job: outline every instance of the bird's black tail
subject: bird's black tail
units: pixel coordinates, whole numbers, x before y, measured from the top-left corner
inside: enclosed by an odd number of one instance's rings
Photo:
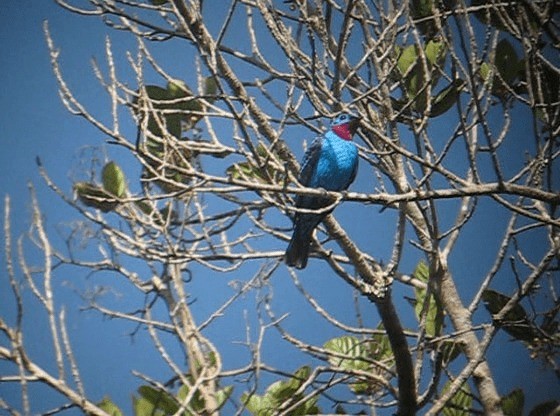
[[[295,267],[299,269],[302,269],[306,267],[308,259],[313,228],[307,229],[309,227],[299,227],[296,225],[291,239],[285,254],[285,261],[288,266]]]

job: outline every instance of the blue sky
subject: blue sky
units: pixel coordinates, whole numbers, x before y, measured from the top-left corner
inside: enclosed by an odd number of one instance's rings
[[[16,237],[27,230],[30,216],[28,182],[34,183],[50,230],[57,242],[61,241],[57,235],[59,224],[67,224],[78,218],[78,214],[62,202],[41,182],[35,162],[35,157],[40,157],[51,178],[69,194],[81,149],[103,144],[103,137],[83,120],[68,114],[60,101],[43,32],[43,21],[47,19],[54,39],[61,52],[60,60],[64,74],[77,96],[88,102],[93,113],[104,114],[107,101],[98,87],[89,62],[94,56],[103,61],[105,36],[110,33],[117,52],[122,54],[127,48],[134,49],[134,41],[121,33],[110,31],[97,19],[78,16],[66,12],[50,1],[26,1],[4,0],[0,9],[0,79],[3,83],[0,98],[0,141],[3,150],[0,154],[0,190],[2,196],[10,194],[12,209],[12,234]],[[66,306],[68,325],[88,392],[97,400],[107,393],[125,410],[130,404],[130,397],[140,383],[127,369],[122,369],[122,362],[133,362],[136,370],[155,376],[164,370],[145,333],[130,339],[131,325],[105,320],[96,313],[78,310],[82,302],[77,293],[105,286],[113,288],[105,298],[108,304],[125,307],[144,301],[127,292],[127,285],[107,274],[88,279],[81,270],[68,269],[67,274],[58,281],[59,298]],[[558,392],[556,381],[529,360],[525,348],[509,343],[507,351],[516,355],[504,356],[497,345],[490,349],[490,358],[502,394],[517,386],[524,386],[530,404],[554,397]],[[355,311],[351,301],[351,292],[339,279],[326,281],[324,276],[316,274],[305,277],[306,286],[320,298],[324,305],[332,305],[337,316],[350,319]],[[32,302],[28,310],[31,318],[27,324],[30,349],[46,367],[53,365],[43,341],[47,335],[44,318]],[[341,219],[350,234],[383,235],[390,232],[391,213],[378,214],[371,222],[358,224],[351,217],[359,208],[350,204]],[[308,308],[287,277],[276,276],[273,288],[285,298],[278,309],[287,311]],[[502,226],[499,219],[483,215],[481,228],[472,232],[465,246],[476,245],[478,240],[492,241]],[[468,295],[473,288],[468,279],[470,274],[477,275],[491,259],[478,259],[478,265],[466,256],[456,260],[462,265],[459,285]],[[210,290],[205,282],[197,281],[192,291],[205,300],[197,310],[201,317],[209,314],[220,301],[207,295]],[[269,357],[271,363],[278,366],[297,358],[291,349],[272,348]],[[319,343],[336,334],[332,329],[305,328],[310,338]],[[59,403],[42,388],[33,388],[42,410]],[[0,285],[0,314],[8,317],[11,303],[3,300],[8,295],[6,282],[3,276]],[[226,353],[223,361],[248,360],[247,352],[235,344]],[[241,320],[246,310],[251,315],[256,296],[232,310],[233,319]],[[229,339],[242,338],[242,334],[227,334],[227,324],[209,330],[210,337]],[[395,296],[401,309],[408,308],[403,296],[411,296],[411,290],[400,285],[395,288]],[[0,384],[0,397],[7,397],[18,391],[14,387]],[[377,316],[370,306],[363,303],[367,320],[377,323]],[[410,273],[419,256],[417,252],[404,263]],[[387,247],[379,243],[370,250],[388,257]],[[108,149],[112,158],[125,157],[119,150]],[[371,186],[357,180],[355,187],[371,191]],[[173,55],[164,46],[160,53],[164,59]],[[340,301],[341,293],[350,296],[346,305]],[[189,62],[189,57],[178,58],[178,66]],[[277,335],[271,335],[267,342],[280,342]],[[369,173],[363,166],[359,174],[363,177]],[[508,338],[500,333],[501,346]],[[301,150],[300,142],[290,141],[293,145]],[[297,321],[287,325],[302,325]],[[0,364],[0,373],[6,367]]]

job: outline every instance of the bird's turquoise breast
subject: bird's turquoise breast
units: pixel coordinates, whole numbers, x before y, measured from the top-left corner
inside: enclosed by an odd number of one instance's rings
[[[353,142],[344,140],[337,137],[328,137],[323,143],[318,161],[316,172],[316,182],[313,186],[335,191],[338,190],[346,189],[351,181],[355,171],[358,159],[358,153],[357,148]]]

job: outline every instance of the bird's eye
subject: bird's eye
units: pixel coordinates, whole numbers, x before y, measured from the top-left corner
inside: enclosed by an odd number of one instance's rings
[[[346,120],[347,119],[347,115],[343,114],[345,115],[341,115],[340,118],[342,120]]]

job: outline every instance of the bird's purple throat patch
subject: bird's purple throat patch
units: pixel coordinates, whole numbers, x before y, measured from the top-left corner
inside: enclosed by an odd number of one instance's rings
[[[349,141],[352,139],[352,134],[351,130],[350,123],[346,123],[340,125],[332,126],[332,131],[338,136],[342,139]]]

